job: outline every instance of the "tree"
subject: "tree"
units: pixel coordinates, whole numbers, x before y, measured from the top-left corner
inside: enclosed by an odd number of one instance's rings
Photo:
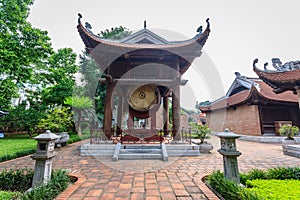
[[[52,54],[47,60],[45,67],[44,65],[44,70],[40,71],[40,81],[37,78],[38,82],[43,81],[43,84],[45,88],[42,92],[41,97],[44,104],[57,105],[63,105],[65,98],[72,96],[75,83],[75,74],[79,68],[76,64],[76,54],[69,48],[58,49],[57,53]]]
[[[91,98],[83,96],[82,97],[76,96],[72,97],[67,97],[64,102],[66,104],[72,106],[74,113],[77,119],[75,123],[77,128],[78,134],[80,136],[82,136],[81,123],[83,114],[85,114],[90,118],[89,114],[93,113],[91,111],[91,110],[94,106],[93,107],[93,102]]]
[[[36,127],[38,123],[45,115],[46,114],[42,111],[46,110],[40,105],[31,106],[30,108],[26,109],[26,105],[25,104],[21,104],[15,107],[14,107],[9,111],[8,115],[2,116],[0,119],[0,129],[7,131],[5,132],[14,131],[27,131],[27,132],[31,138],[33,134],[36,130]]]
[[[68,108],[60,106],[56,106],[52,109],[50,109],[46,112],[45,117],[40,120],[37,126],[37,128],[43,130],[43,131],[48,130],[55,133],[67,131],[72,125],[72,117],[71,113]]]
[[[32,79],[34,72],[33,68],[44,59],[46,59],[52,52],[51,44],[47,32],[33,27],[30,23],[26,21],[29,13],[29,7],[34,2],[31,0],[1,0],[0,5],[0,76],[1,81],[9,84],[5,84],[0,88],[0,92],[3,97],[8,98],[4,101],[1,101],[1,109],[7,109],[11,98],[17,95],[16,85]]]
[[[82,84],[80,87],[80,92],[76,95],[83,96],[87,96],[95,100],[95,109],[97,116],[98,121],[102,124],[104,113],[105,96],[106,92],[106,86],[99,84],[99,79],[103,74],[99,67],[91,57],[84,51],[80,57],[80,64],[79,71],[82,75]],[[127,37],[132,33],[127,28],[120,26],[116,27],[102,31],[98,35],[101,37],[114,40],[118,40]]]
[[[111,30],[107,29],[106,30],[99,32],[101,33],[97,35],[104,37],[102,38],[105,38],[115,40],[119,40],[124,38],[130,35],[132,32],[127,29],[126,27],[120,26],[119,27],[115,27],[110,29]]]

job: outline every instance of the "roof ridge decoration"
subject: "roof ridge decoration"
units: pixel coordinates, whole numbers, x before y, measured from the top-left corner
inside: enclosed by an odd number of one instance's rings
[[[81,22],[82,15],[79,12],[78,17],[78,24],[77,28],[83,41],[85,44],[87,51],[89,52],[99,44],[101,44],[113,47],[119,48],[134,49],[138,48],[151,49],[155,49],[159,48],[165,50],[178,48],[182,50],[178,52],[184,53],[187,48],[185,47],[191,46],[191,50],[199,53],[206,42],[210,32],[210,27],[209,18],[205,19],[207,24],[205,31],[201,31],[202,28],[199,27],[196,36],[191,39],[180,41],[169,41],[168,40],[166,44],[154,44],[136,43],[132,44],[128,43],[122,43],[119,41],[111,40],[100,37],[99,36],[92,33],[91,28],[92,26],[88,23],[87,22],[85,27],[84,27]],[[200,46],[199,47],[196,51],[195,45],[196,45]],[[124,40],[126,40],[125,37]]]
[[[283,72],[292,71],[298,69],[300,69],[300,62],[299,60],[287,62],[283,64],[279,58],[272,58],[271,61],[272,61],[272,65],[275,70],[271,70],[267,69],[268,63],[269,62],[264,63],[264,70],[260,70],[256,65],[258,63],[258,59],[256,58],[253,62],[253,67],[254,71],[258,71],[273,72]]]
[[[259,91],[260,91],[260,87],[258,83],[257,83],[253,80],[248,77],[244,76],[242,76],[239,72],[235,72],[236,77],[233,82],[232,84],[228,90],[226,94],[226,98],[227,97],[231,96],[233,91],[240,86],[242,86],[247,89],[250,90],[251,90],[252,87],[254,87]]]

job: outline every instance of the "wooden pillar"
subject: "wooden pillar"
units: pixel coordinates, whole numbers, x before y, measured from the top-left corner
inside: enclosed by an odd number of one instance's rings
[[[151,112],[151,116],[150,114],[151,118],[151,130],[157,129],[156,128],[156,112]]]
[[[108,82],[106,86],[105,106],[104,111],[104,134],[108,137],[112,136],[111,135],[112,119],[112,101],[113,97],[114,83],[112,82]]]
[[[296,91],[298,96],[298,100],[299,108],[300,110],[300,87],[296,87]]]
[[[173,86],[172,93],[172,122],[173,128],[172,133],[174,140],[179,140],[180,138],[180,129],[179,131],[180,125],[180,92],[179,83],[177,83]]]
[[[122,129],[123,117],[123,96],[119,95],[118,98],[118,105],[117,120],[117,126]]]
[[[132,130],[134,126],[133,118],[134,117],[130,115],[130,112],[128,115],[127,125],[129,130]]]
[[[163,97],[163,106],[164,116],[163,121],[164,119],[163,123],[164,121],[163,130],[165,135],[169,134],[168,133],[169,119],[169,104],[168,97]]]

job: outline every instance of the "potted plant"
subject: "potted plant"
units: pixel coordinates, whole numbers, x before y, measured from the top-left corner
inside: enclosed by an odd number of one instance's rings
[[[279,131],[281,135],[285,135],[288,137],[284,140],[294,140],[293,136],[297,135],[299,132],[299,128],[296,126],[288,125],[284,125],[280,127]]]
[[[211,153],[209,152],[213,149],[213,145],[209,143],[206,140],[205,142],[205,138],[206,138],[208,134],[211,134],[211,129],[206,125],[198,125],[196,129],[196,134],[198,139],[200,139],[199,145],[199,149],[200,153]]]
[[[279,132],[282,135],[284,135],[288,137],[283,140],[282,139],[282,144],[283,154],[288,155],[289,155],[288,151],[289,147],[289,145],[295,144],[295,141],[293,137],[294,136],[299,133],[299,128],[297,126],[293,126],[289,124],[288,124],[280,127]]]

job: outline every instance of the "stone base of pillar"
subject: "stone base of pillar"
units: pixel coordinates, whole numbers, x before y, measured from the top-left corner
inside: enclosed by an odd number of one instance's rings
[[[47,184],[51,177],[52,165],[52,158],[49,159],[37,160],[36,159],[34,174],[33,180],[32,187],[37,186],[43,184]]]

